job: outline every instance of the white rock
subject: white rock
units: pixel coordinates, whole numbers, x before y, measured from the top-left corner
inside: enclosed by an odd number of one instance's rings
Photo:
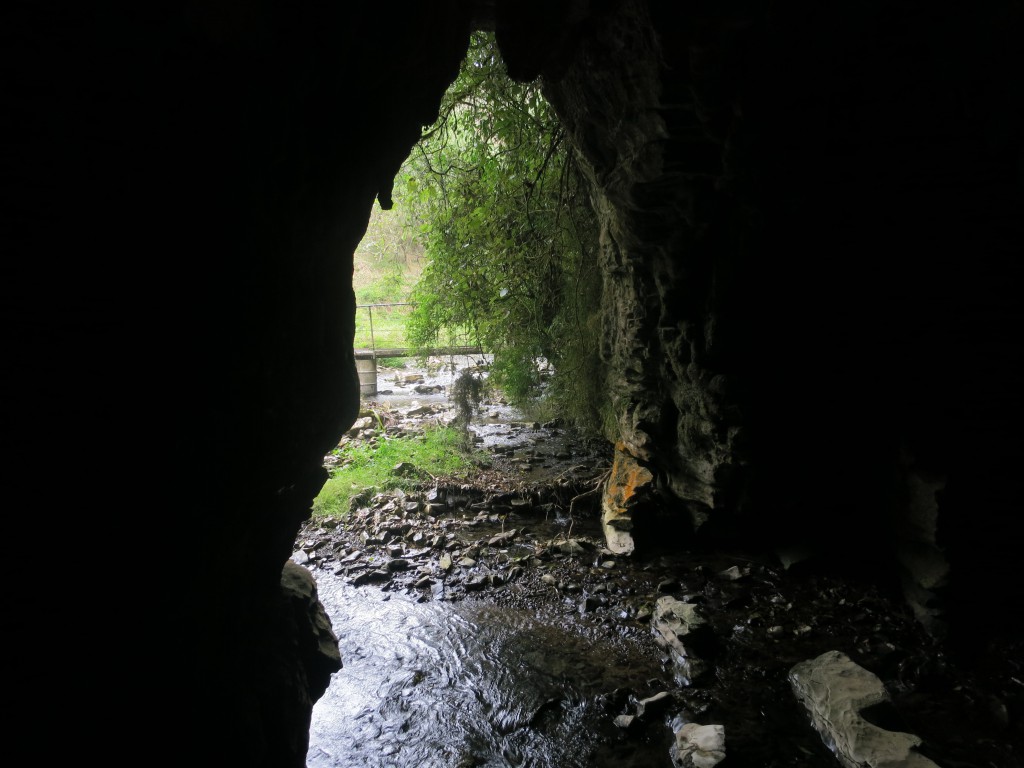
[[[937,764],[913,750],[922,742],[920,738],[911,734],[885,730],[866,721],[860,714],[861,710],[888,700],[889,696],[880,679],[839,651],[829,651],[814,659],[799,663],[790,670],[789,677],[793,692],[809,711],[812,724],[845,768],[938,768]]]
[[[699,613],[696,605],[683,602],[670,596],[663,596],[656,601],[651,627],[656,644],[667,652],[676,668],[677,679],[680,684],[689,685],[691,681],[703,672],[704,665],[684,644],[682,638],[698,630],[707,630],[707,622]]]
[[[670,757],[675,768],[712,768],[726,758],[724,725],[703,725],[696,723],[687,723],[675,732],[675,741],[670,750]]]

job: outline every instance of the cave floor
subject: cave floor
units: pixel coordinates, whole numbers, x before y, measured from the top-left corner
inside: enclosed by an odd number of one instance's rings
[[[614,688],[597,692],[589,715],[592,743],[587,765],[658,765],[649,755],[658,754],[670,768],[671,720],[724,725],[728,766],[838,766],[791,691],[788,673],[796,663],[838,650],[882,680],[892,704],[876,708],[869,719],[883,728],[915,734],[923,740],[918,750],[941,768],[1024,768],[1024,643],[1020,638],[979,638],[974,653],[956,655],[922,629],[900,597],[846,575],[830,574],[826,563],[811,559],[786,568],[774,552],[708,551],[671,547],[621,558],[603,548],[595,492],[611,459],[606,450],[578,440],[557,425],[516,422],[515,433],[489,445],[493,456],[472,481],[435,479],[416,493],[377,495],[344,519],[312,519],[300,530],[293,559],[307,566],[318,579],[331,579],[363,594],[427,604],[486,605],[549,618],[588,642],[624,644],[640,657],[660,660],[653,676],[649,665],[636,664],[636,679],[616,678]],[[667,595],[695,604],[712,628],[713,641],[699,650],[705,671],[691,679],[681,678],[654,641],[649,612],[657,599]],[[667,690],[669,705],[623,729],[612,725],[617,715],[636,713],[635,701]],[[501,765],[469,756],[460,766]],[[491,418],[496,430],[505,430],[500,418]],[[537,727],[539,711],[524,725]]]
[[[877,712],[876,725],[921,736],[921,752],[943,768],[1017,768],[1021,765],[1021,715],[1024,696],[1021,644],[994,640],[970,664],[950,657],[939,642],[928,636],[896,596],[880,593],[875,587],[819,572],[810,564],[785,570],[769,556],[735,552],[681,552],[634,559],[616,558],[602,549],[598,521],[592,516],[572,519],[546,517],[539,509],[494,514],[484,500],[492,490],[477,496],[461,485],[449,491],[458,501],[450,514],[416,517],[404,534],[382,541],[385,530],[399,530],[393,512],[370,511],[334,528],[312,523],[301,532],[297,556],[316,573],[327,573],[360,590],[427,603],[437,601],[482,603],[555,618],[586,639],[634,644],[640,652],[657,654],[648,611],[665,594],[696,604],[713,628],[714,643],[700,651],[708,669],[693,680],[679,681],[665,656],[660,675],[646,676],[604,693],[594,736],[621,749],[668,742],[668,721],[677,716],[688,722],[724,725],[730,766],[836,766],[791,692],[787,674],[794,664],[832,650],[839,650],[883,680],[893,705]],[[626,731],[608,734],[615,715],[634,713],[633,702],[664,690],[672,695],[666,712]],[[455,533],[450,549],[422,551],[409,543],[416,533]],[[403,561],[402,570],[389,570],[392,561]]]

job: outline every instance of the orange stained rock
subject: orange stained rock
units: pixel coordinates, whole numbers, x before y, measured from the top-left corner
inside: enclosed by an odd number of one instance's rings
[[[625,450],[624,442],[620,441],[616,444],[612,470],[606,487],[605,496],[606,504],[616,512],[622,514],[634,503],[638,496],[652,484],[654,477],[651,471]]]

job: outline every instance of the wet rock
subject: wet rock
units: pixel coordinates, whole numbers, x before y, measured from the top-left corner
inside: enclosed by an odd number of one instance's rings
[[[502,546],[507,544],[515,538],[517,534],[517,529],[511,529],[488,539],[488,546]]]
[[[733,566],[717,573],[718,578],[729,581],[734,581],[742,578],[746,574],[737,566]]]
[[[367,571],[354,577],[350,582],[355,586],[360,586],[373,583],[384,583],[390,581],[392,577],[391,571],[376,569],[375,570]]]
[[[710,644],[710,627],[699,613],[696,605],[665,596],[658,599],[655,605],[651,626],[656,644],[667,652],[676,670],[677,681],[682,685],[689,685],[706,670],[706,664],[683,641],[684,636],[692,647],[698,645],[707,648]]]
[[[381,529],[382,536],[391,539],[402,538],[412,530],[412,524],[405,522],[407,523],[392,523]]]
[[[555,545],[554,549],[562,554],[573,555],[584,555],[588,550],[588,544],[576,539],[572,539],[567,541],[561,542]]]
[[[676,728],[674,723],[675,740],[670,749],[670,756],[674,768],[712,768],[726,758],[724,725],[703,725],[696,723],[685,723]]]
[[[416,405],[418,406],[413,406],[403,412],[403,416],[411,418],[427,415],[435,412],[433,407],[426,405]]]
[[[476,575],[466,580],[463,586],[468,591],[479,591],[485,589],[490,583],[490,578],[486,575]]]
[[[648,719],[659,716],[665,712],[674,701],[671,695],[668,691],[662,691],[652,696],[644,699],[635,700],[634,704],[637,718]]]
[[[846,768],[938,768],[934,762],[914,750],[922,743],[920,738],[911,734],[886,730],[867,721],[861,714],[864,710],[889,701],[889,695],[880,679],[839,651],[829,651],[813,659],[798,663],[791,668],[789,678],[794,694],[807,709],[814,727]]]
[[[615,726],[626,730],[631,729],[638,720],[634,715],[624,714],[616,716],[613,722]]]
[[[621,440],[615,447],[613,466],[605,485],[602,500],[602,523],[607,547],[613,554],[630,554],[636,545],[630,532],[633,528],[633,515],[644,502],[650,500],[653,493],[654,474],[628,451]]]

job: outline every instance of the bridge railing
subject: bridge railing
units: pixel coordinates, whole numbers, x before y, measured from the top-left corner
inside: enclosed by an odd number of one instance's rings
[[[354,342],[355,356],[360,359],[415,356],[418,350],[409,343],[407,336],[407,321],[414,307],[412,303],[395,302],[391,303],[357,304],[356,327]],[[451,334],[445,345],[427,350],[430,355],[448,355],[479,354],[482,350],[469,339],[468,334]]]
[[[361,397],[371,397],[377,394],[377,371],[378,359],[414,356],[423,351],[410,346],[406,332],[406,322],[414,307],[413,303],[379,303],[357,305],[354,353],[359,380]],[[482,352],[480,347],[473,345],[460,346],[454,345],[427,350],[428,355],[457,355],[478,354]]]
[[[379,349],[407,348],[409,345],[406,336],[406,322],[414,307],[413,303],[381,303],[377,304],[359,304],[356,308],[356,325],[354,343],[355,348],[375,352]]]

